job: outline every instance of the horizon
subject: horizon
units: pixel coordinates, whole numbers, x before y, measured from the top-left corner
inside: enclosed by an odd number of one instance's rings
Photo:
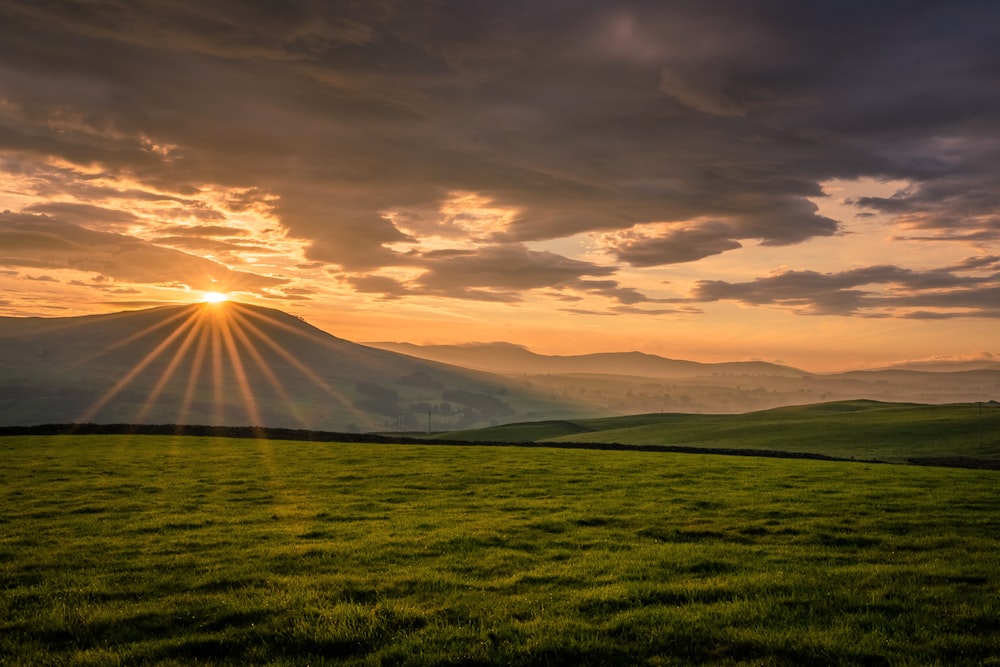
[[[63,319],[79,317],[110,316],[144,312],[162,308],[204,309],[214,311],[213,318],[221,315],[228,320],[218,309],[231,306],[259,308],[273,311],[296,319],[324,333],[362,346],[385,349],[395,346],[423,348],[445,348],[468,349],[506,347],[536,355],[555,357],[570,357],[592,355],[639,354],[651,354],[635,350],[607,350],[583,353],[579,355],[545,354],[532,349],[526,345],[508,341],[470,341],[452,344],[421,344],[404,341],[358,341],[350,340],[317,326],[304,317],[271,306],[241,302],[221,293],[207,292],[198,300],[186,303],[168,303],[107,313],[94,313],[89,315],[53,316],[13,316],[14,319]],[[881,366],[829,370],[821,371],[768,360],[752,358],[742,359],[727,359],[719,361],[704,361],[675,356],[652,355],[666,360],[697,363],[706,365],[736,363],[763,363],[786,367],[816,375],[834,375],[855,371],[876,371],[908,366],[927,366],[983,362],[1000,364],[1000,360],[991,356],[983,356],[972,358],[938,358],[902,361]],[[404,351],[400,354],[422,358],[419,354],[409,354]],[[181,328],[189,324],[189,320],[185,320]],[[448,361],[462,367],[461,363]],[[11,316],[0,315],[0,319]]]
[[[259,7],[150,0],[137,7],[0,5],[0,317],[64,317],[224,299],[282,310],[342,339],[434,345],[507,342],[545,356],[637,351],[704,363],[763,361],[823,374],[919,362],[1000,360],[996,332],[1000,309],[1000,92],[993,34],[1000,7],[989,3],[813,3],[780,2],[762,9],[731,0],[695,6],[684,3],[447,5],[426,8],[378,3],[347,8],[295,2]]]

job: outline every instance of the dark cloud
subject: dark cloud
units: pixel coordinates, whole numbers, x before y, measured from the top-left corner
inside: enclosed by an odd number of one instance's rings
[[[352,276],[344,279],[357,291],[364,293],[376,293],[388,298],[397,298],[410,292],[403,283],[390,277],[378,276]]]
[[[928,319],[964,316],[995,317],[1000,313],[1000,273],[996,258],[973,258],[954,266],[935,270],[915,271],[891,265],[873,266],[836,273],[822,273],[811,271],[788,271],[742,283],[713,280],[698,281],[692,292],[693,300],[700,302],[730,300],[749,305],[774,305],[809,314],[888,316]],[[991,268],[994,273],[971,275],[963,273],[976,268]]]
[[[906,229],[930,234],[911,234],[900,237],[909,240],[944,241],[957,241],[983,244],[1000,240],[1000,211],[996,189],[998,184],[993,170],[1000,164],[1000,149],[988,160],[976,160],[974,165],[957,165],[954,173],[934,180],[915,184],[888,197],[862,197],[853,202],[857,207],[894,216]]]
[[[134,214],[127,211],[115,210],[93,205],[64,202],[48,202],[27,206],[24,210],[28,212],[46,214],[56,217],[63,221],[85,226],[116,226],[135,222],[138,218]]]
[[[519,244],[484,247],[474,251],[451,250],[428,252],[414,259],[415,264],[424,268],[424,272],[408,283],[390,277],[377,275],[360,275],[348,276],[342,279],[359,292],[380,294],[393,299],[413,294],[429,294],[454,298],[509,302],[521,301],[522,293],[533,290],[549,290],[540,293],[558,300],[578,302],[591,297],[601,297],[629,305],[657,301],[632,288],[623,286],[616,280],[587,278],[583,276],[604,276],[614,274],[616,269],[568,258],[554,253],[531,251]]]
[[[833,178],[905,179],[914,185],[896,197],[859,199],[858,207],[894,216],[914,237],[986,243],[998,239],[1000,66],[994,31],[1000,8],[991,2],[925,0],[819,3],[716,0],[709,2],[406,2],[402,1],[253,3],[162,0],[73,2],[14,0],[0,4],[0,148],[13,164],[54,173],[48,195],[100,207],[107,196],[175,199],[181,215],[207,184],[236,189],[228,210],[264,207],[310,246],[307,258],[359,274],[425,261],[400,247],[430,233],[455,240],[472,220],[440,212],[454,192],[472,192],[513,213],[502,229],[467,234],[488,245],[476,256],[434,260],[412,292],[515,301],[520,290],[558,285],[602,269],[556,256],[518,254],[523,277],[505,271],[494,259],[515,245],[586,232],[632,232],[611,250],[619,260],[641,267],[692,261],[754,243],[782,247],[841,232],[840,222],[820,215],[808,198],[821,196],[820,183]],[[114,225],[79,206],[70,222]],[[670,223],[673,231],[643,232],[648,223]],[[394,224],[392,216],[416,222],[410,232]],[[221,219],[219,211],[204,210],[204,220]],[[66,208],[36,210],[68,217]],[[853,307],[846,295],[837,312]],[[115,190],[114,179],[135,185]]]
[[[699,259],[741,247],[740,243],[731,238],[734,232],[730,226],[723,224],[707,224],[696,228],[671,230],[659,235],[652,236],[638,232],[629,233],[613,245],[611,249],[618,259],[634,266],[651,266],[695,261]]]
[[[505,301],[520,300],[519,293],[529,290],[552,287],[587,286],[582,276],[606,276],[615,273],[615,269],[565,257],[554,253],[533,251],[519,245],[512,244],[485,247],[475,251],[453,253],[427,262],[427,270],[415,281],[417,289],[426,293],[463,298],[482,298]],[[596,286],[600,289],[617,288],[617,282]]]

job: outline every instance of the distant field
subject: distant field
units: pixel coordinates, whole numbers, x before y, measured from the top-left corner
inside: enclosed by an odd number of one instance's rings
[[[935,458],[972,459],[1000,465],[1000,405],[995,403],[973,404],[931,405],[866,401],[842,401],[730,415],[678,414],[652,414],[600,419],[523,423],[445,434],[470,441],[615,443],[643,445],[666,445],[722,449],[750,449],[820,454],[839,458],[894,462]]]
[[[979,665],[1000,664],[1000,479],[995,471],[617,451],[319,443],[162,436],[0,437],[0,665],[352,664],[620,665]]]

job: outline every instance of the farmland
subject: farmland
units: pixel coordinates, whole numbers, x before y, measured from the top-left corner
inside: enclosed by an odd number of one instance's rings
[[[1000,527],[996,471],[638,452],[277,441],[127,436],[0,437],[0,663],[9,665],[344,664],[991,664],[1000,653]]]
[[[659,413],[607,418],[519,423],[445,434],[450,437],[474,441],[509,442],[559,442],[676,446],[705,449],[748,450],[805,453],[837,458],[887,462],[922,462],[956,460],[986,467],[1000,467],[1000,406],[996,402],[936,405],[856,400],[784,407],[750,413],[719,415]]]

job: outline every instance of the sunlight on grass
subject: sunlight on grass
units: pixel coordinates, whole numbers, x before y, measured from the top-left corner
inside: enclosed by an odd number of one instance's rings
[[[573,664],[987,664],[1000,653],[1000,535],[995,472],[827,462],[595,451],[288,442],[140,436],[0,437],[0,523],[0,664],[56,664]]]

